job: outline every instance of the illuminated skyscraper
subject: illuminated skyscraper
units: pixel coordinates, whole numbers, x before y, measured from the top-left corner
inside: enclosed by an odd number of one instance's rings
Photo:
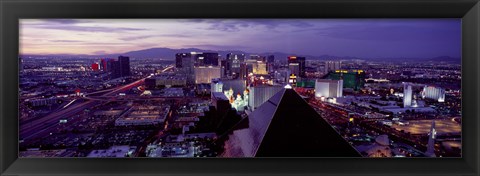
[[[257,62],[253,64],[253,71],[251,71],[255,74],[265,75],[268,74],[267,70],[267,66],[265,62],[261,61],[257,61]]]
[[[227,63],[228,61],[226,68],[227,75],[231,76],[234,75],[237,77],[240,75],[241,69],[241,64],[244,62],[245,58],[245,54],[236,54],[230,53],[226,55]]]
[[[300,77],[305,77],[305,57],[303,57],[289,56],[287,62],[288,62],[288,66],[291,71],[291,74],[295,74],[295,76]]]
[[[404,94],[403,101],[404,107],[411,107],[412,105],[412,87],[410,83],[404,83]]]

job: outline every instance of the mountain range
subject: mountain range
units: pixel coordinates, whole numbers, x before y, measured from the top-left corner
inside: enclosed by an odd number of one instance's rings
[[[243,54],[247,55],[255,54],[264,56],[269,55],[273,55],[277,58],[286,58],[293,55],[306,57],[307,59],[314,60],[352,60],[357,59],[371,61],[379,61],[392,60],[401,62],[408,61],[417,61],[424,62],[428,61],[447,62],[451,62],[460,63],[460,58],[455,58],[448,56],[442,56],[430,58],[368,58],[364,58],[348,56],[343,56],[321,55],[317,56],[296,54],[294,53],[272,52],[258,53],[251,53],[238,50],[208,50],[196,48],[184,48],[180,49],[162,48],[150,48],[147,49],[131,51],[124,53],[111,54],[97,55],[83,55],[61,54],[48,55],[49,56],[70,57],[98,58],[116,58],[121,55],[128,56],[132,58],[155,58],[169,60],[174,60],[176,53],[203,52],[214,52],[218,53],[223,57],[229,53]],[[27,54],[20,57],[37,56],[47,56],[47,55],[31,55]]]

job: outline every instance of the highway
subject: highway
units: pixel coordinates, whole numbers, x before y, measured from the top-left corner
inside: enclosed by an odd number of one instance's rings
[[[47,134],[51,132],[59,123],[60,119],[69,118],[73,116],[75,118],[79,116],[84,110],[92,107],[98,104],[97,100],[88,100],[88,99],[84,102],[73,105],[40,118],[24,124],[21,124],[19,128],[19,135],[20,139],[26,140]],[[131,83],[115,88],[93,92],[84,95],[90,95],[104,93],[102,96],[112,96],[117,94],[121,92],[124,92],[130,89],[144,84],[145,79],[152,77],[148,76]],[[172,64],[161,71],[161,72],[165,72],[174,68]]]
[[[38,135],[46,133],[58,124],[60,119],[67,118],[76,115],[81,114],[84,110],[93,107],[98,103],[94,100],[87,100],[85,102],[71,106],[60,111],[52,113],[48,115],[25,124],[20,125],[20,138],[24,140],[32,138]],[[132,88],[143,84],[146,78],[141,79],[129,84],[116,88],[112,89],[107,93],[104,94],[104,96],[109,96],[117,94],[128,90]]]

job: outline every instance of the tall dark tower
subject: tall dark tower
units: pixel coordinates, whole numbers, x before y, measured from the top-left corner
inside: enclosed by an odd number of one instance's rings
[[[194,66],[195,62],[194,55],[196,55],[196,53],[192,52],[190,53],[176,53],[175,58],[176,56],[176,67],[180,73],[185,75],[187,78],[187,83],[190,84],[194,84],[195,80],[194,75]]]
[[[219,64],[218,59],[219,61],[219,58],[218,53],[204,53],[200,55],[199,54],[198,58],[203,57],[203,63],[199,64],[202,66],[218,66]]]
[[[267,71],[271,73],[272,72],[274,72],[274,62],[275,60],[274,55],[268,55],[267,58]]]
[[[119,55],[118,60],[120,67],[120,73],[121,77],[129,76],[131,75],[130,68],[130,64],[129,57],[125,56],[120,56]]]
[[[110,60],[108,63],[107,69],[108,67],[111,74],[111,78],[114,78],[112,79],[118,78],[122,76],[121,70],[121,66],[119,61],[114,60]]]

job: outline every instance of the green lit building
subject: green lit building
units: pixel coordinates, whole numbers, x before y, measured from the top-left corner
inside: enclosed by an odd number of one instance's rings
[[[330,72],[326,77],[327,79],[338,80],[343,79],[343,88],[351,88],[356,91],[357,91],[364,87],[365,81],[365,72],[362,70],[353,70],[349,71],[345,70],[337,70],[334,72]]]
[[[303,79],[299,81],[297,81],[296,86],[296,87],[311,88],[315,88],[315,79]]]

